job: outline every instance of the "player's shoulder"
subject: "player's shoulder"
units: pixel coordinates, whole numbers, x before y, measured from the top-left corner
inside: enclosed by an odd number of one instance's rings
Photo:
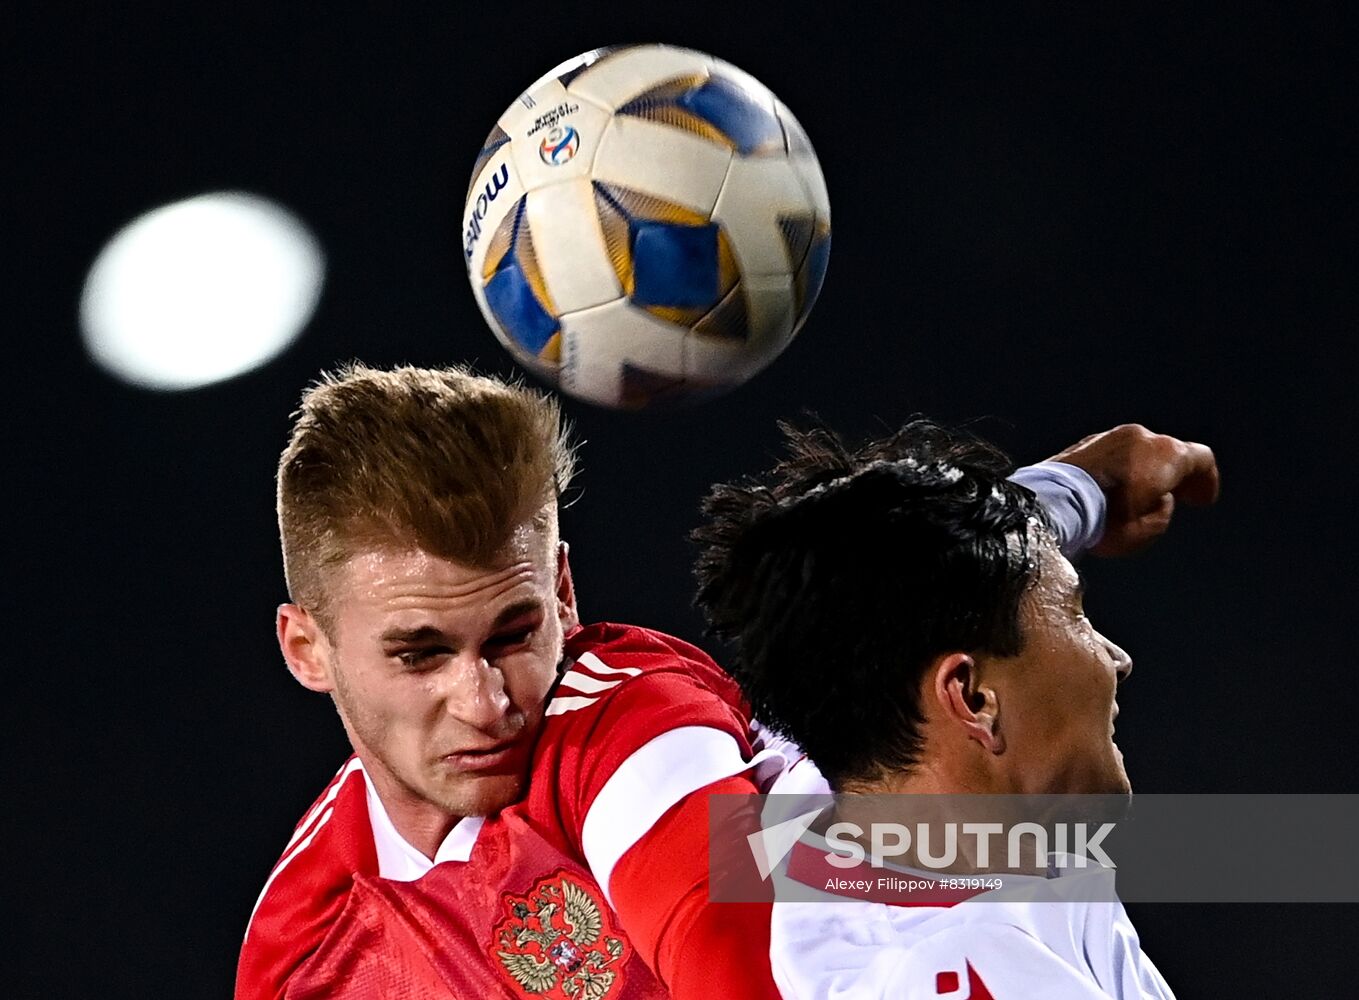
[[[703,650],[677,637],[655,630],[634,625],[610,622],[600,622],[582,626],[568,635],[564,647],[569,658],[586,652],[603,655],[642,669],[664,669],[669,663],[678,668],[695,665],[707,670],[718,669],[713,661]]]
[[[743,705],[739,689],[731,678],[704,651],[682,639],[654,630],[631,625],[606,622],[583,626],[567,638],[564,652],[567,668],[560,686],[564,693],[602,694],[632,682],[628,690],[631,695],[640,689],[677,683],[695,685],[709,691],[727,703],[739,707]]]
[[[544,727],[538,741],[536,766],[558,773],[575,767],[606,776],[633,753],[661,738],[682,741],[686,734],[706,743],[716,738],[732,743],[734,753],[750,757],[750,715],[734,682],[701,651],[682,640],[652,630],[603,622],[573,632],[566,644],[564,670],[545,707]]]
[[[339,769],[297,824],[270,879],[277,880],[287,869],[325,865],[347,869],[352,873],[369,873],[369,859],[375,856],[367,801],[368,785],[361,761],[353,754]]]
[[[237,997],[272,996],[291,973],[319,945],[343,909],[356,877],[376,873],[377,863],[367,805],[367,781],[356,756],[343,765],[301,819],[266,880],[248,924],[238,970]]]

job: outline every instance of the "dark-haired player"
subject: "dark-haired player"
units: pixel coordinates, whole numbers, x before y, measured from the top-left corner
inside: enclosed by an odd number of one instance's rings
[[[1082,587],[1034,493],[1007,479],[1008,461],[975,439],[917,420],[894,435],[852,451],[828,430],[787,431],[789,456],[766,476],[714,488],[705,504],[698,600],[714,634],[732,643],[731,670],[760,720],[801,746],[835,791],[858,793],[1127,793],[1131,786],[1112,738],[1116,687],[1132,670],[1128,654],[1095,630],[1082,608]],[[861,901],[775,903],[770,962],[784,997],[950,996],[969,982],[972,998],[1170,997],[1170,991],[1142,950],[1118,902],[1033,902],[1068,899],[1071,880],[1007,876],[1005,899],[903,906]],[[1209,503],[1217,493],[1216,465],[1205,447],[1161,439],[1158,446],[1182,465],[1176,491],[1183,499]],[[832,901],[831,883],[812,879],[811,848],[800,843],[779,874]],[[1092,437],[1061,457],[1081,461],[1081,449],[1110,444]],[[1172,496],[1146,506],[1154,518],[1168,516]],[[801,786],[792,767],[774,790]]]

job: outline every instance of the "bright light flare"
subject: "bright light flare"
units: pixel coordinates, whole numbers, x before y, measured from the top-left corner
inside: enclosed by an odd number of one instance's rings
[[[203,386],[239,375],[272,359],[296,339],[314,311],[321,289],[325,263],[318,242],[297,218],[273,202],[243,192],[210,193],[157,208],[135,219],[108,242],[91,267],[81,298],[80,313],[85,344],[92,358],[110,373],[132,384],[157,390],[182,390]]]

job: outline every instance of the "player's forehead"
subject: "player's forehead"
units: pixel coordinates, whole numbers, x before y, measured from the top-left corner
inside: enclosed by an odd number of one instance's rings
[[[528,521],[518,526],[492,558],[472,564],[431,552],[417,546],[383,545],[356,550],[338,569],[334,582],[334,594],[339,612],[371,621],[425,616],[467,621],[470,626],[482,618],[494,617],[509,604],[519,604],[551,593],[555,574],[554,547],[545,526]]]
[[[1080,600],[1084,591],[1084,580],[1072,562],[1060,552],[1055,542],[1049,535],[1040,536],[1035,549],[1036,575],[1031,595],[1039,605],[1067,605]]]

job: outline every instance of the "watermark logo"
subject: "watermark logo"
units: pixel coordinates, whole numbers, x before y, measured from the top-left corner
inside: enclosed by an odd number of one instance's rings
[[[747,842],[753,856],[762,881],[766,881],[806,833],[812,824],[826,808],[818,807],[791,819],[747,835]]]
[[[867,859],[871,868],[884,868],[887,859],[909,859],[913,867],[946,872],[964,860],[980,872],[998,868],[1015,872],[1069,867],[1084,868],[1094,863],[1110,869],[1117,866],[1100,845],[1115,828],[1114,822],[1101,823],[1092,831],[1086,822],[1045,824],[1026,822],[1009,825],[999,822],[967,822],[917,823],[914,828],[897,822],[871,822],[867,830],[853,822],[836,822],[827,829],[825,839],[831,850],[824,855],[827,863],[839,869],[858,868]],[[972,839],[960,856],[959,837]],[[1000,838],[1001,851],[993,851],[993,838]]]
[[[1060,902],[1124,900],[1130,902],[1359,902],[1359,858],[1352,843],[1359,824],[1359,795],[1078,795],[813,795],[714,795],[709,798],[709,898],[715,902],[875,902],[896,905],[951,905],[962,902]]]

